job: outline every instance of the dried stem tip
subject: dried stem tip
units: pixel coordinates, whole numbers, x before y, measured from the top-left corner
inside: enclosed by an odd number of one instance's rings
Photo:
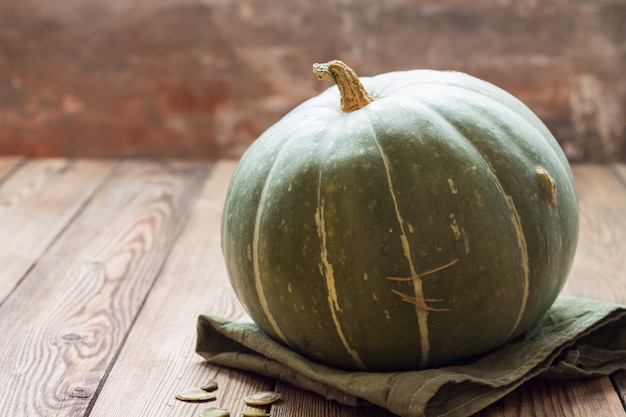
[[[374,99],[364,88],[355,72],[343,62],[338,60],[334,60],[323,64],[313,64],[313,71],[319,79],[324,80],[334,81],[339,88],[341,99],[341,111],[346,112],[351,112],[359,109],[371,103]]]

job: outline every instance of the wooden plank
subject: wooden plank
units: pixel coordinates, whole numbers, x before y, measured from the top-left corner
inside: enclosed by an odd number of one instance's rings
[[[106,375],[157,276],[173,242],[179,233],[187,212],[207,175],[207,168],[197,164],[175,163],[137,163],[127,162],[117,166],[113,175],[44,255],[33,269],[0,308],[0,378],[5,388],[0,399],[0,409],[4,415],[45,416],[78,416],[86,413],[102,380]],[[149,379],[135,382],[150,384]]]
[[[626,257],[624,251],[626,244],[626,188],[610,167],[605,165],[574,165],[574,171],[577,184],[580,204],[580,233],[576,257],[570,275],[563,291],[564,294],[615,302],[626,303]]]
[[[95,161],[72,161],[61,159],[47,159],[45,160],[30,160],[24,163],[0,184],[0,265],[2,265],[2,280],[0,280],[0,304],[2,302],[58,235],[68,224],[110,172],[113,162]],[[0,167],[0,180],[3,172],[7,173],[16,166],[18,159],[7,159]]]
[[[612,387],[608,378],[600,378],[598,379],[551,380],[537,380],[527,384],[521,389],[515,391],[488,409],[476,415],[476,417],[581,417],[597,416],[610,417],[622,417],[626,414],[619,399],[616,395],[606,397],[606,393],[612,391]]]
[[[235,166],[235,162],[221,162],[216,166],[189,214],[188,223],[173,248],[162,272],[132,330],[91,412],[89,417],[112,416],[193,416],[209,405],[228,408],[233,416],[240,415],[243,405],[242,398],[250,392],[271,388],[273,380],[208,364],[193,351],[195,347],[197,315],[207,313],[238,320],[250,320],[234,294],[228,281],[220,247],[220,225],[224,198],[229,181]],[[186,403],[173,399],[176,392],[195,386],[207,376],[219,381],[218,400],[209,404]]]
[[[625,191],[626,189],[626,163],[616,163],[611,165],[610,166],[610,167],[613,173],[614,173],[618,180],[622,185]]]

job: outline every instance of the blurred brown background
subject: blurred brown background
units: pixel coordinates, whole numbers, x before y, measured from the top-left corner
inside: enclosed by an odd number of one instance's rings
[[[363,76],[394,70],[420,68],[453,69],[467,72],[506,89],[530,106],[548,125],[572,161],[626,161],[626,0],[316,0],[1,0],[0,5],[0,154],[19,154],[32,156],[163,157],[203,158],[238,157],[259,134],[297,104],[331,85],[318,81],[311,72],[311,63],[341,58]]]

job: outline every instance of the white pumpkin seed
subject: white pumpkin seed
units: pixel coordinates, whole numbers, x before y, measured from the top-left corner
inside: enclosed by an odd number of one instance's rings
[[[200,417],[229,417],[230,415],[229,411],[225,409],[217,407],[210,407],[205,409],[204,409],[200,415]]]
[[[242,412],[242,416],[245,417],[269,417],[270,414],[264,411],[260,410],[246,410]]]
[[[176,399],[183,401],[198,402],[208,401],[216,399],[216,395],[212,393],[202,389],[198,388],[191,388],[182,391],[176,394]]]
[[[201,386],[200,384],[200,389],[202,389],[208,391],[214,391],[218,389],[218,384],[216,380],[212,379],[209,378],[202,382]]]
[[[244,398],[245,403],[249,405],[267,405],[272,403],[281,398],[281,394],[276,392],[270,391],[261,391],[248,396]]]

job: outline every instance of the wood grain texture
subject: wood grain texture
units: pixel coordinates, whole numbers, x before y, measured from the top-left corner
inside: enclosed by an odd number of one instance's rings
[[[110,162],[98,161],[80,161],[74,162],[62,159],[28,160],[17,167],[11,176],[0,182],[0,265],[2,265],[2,279],[0,283],[0,304],[27,272],[38,260],[49,246],[72,220],[77,213],[105,179],[114,164]],[[15,163],[5,164],[5,171]]]
[[[83,416],[95,398],[96,390],[112,364],[161,268],[162,264],[207,173],[205,166],[176,163],[134,163],[120,163],[110,179],[64,232],[42,256],[38,263],[0,308],[0,373],[4,388],[0,399],[0,410],[7,415],[44,416]]]
[[[270,389],[274,383],[270,379],[206,364],[194,351],[198,314],[215,314],[235,320],[246,320],[247,316],[230,287],[220,249],[220,231],[222,207],[228,183],[235,166],[235,162],[225,162],[216,165],[189,213],[186,225],[173,247],[154,287],[118,357],[89,417],[136,416],[193,416],[209,405],[228,408],[233,416],[239,416],[244,406],[242,398],[252,392]],[[193,404],[174,400],[177,391],[196,386],[207,376],[218,380],[217,400],[208,404]],[[138,383],[147,380],[151,383]]]

